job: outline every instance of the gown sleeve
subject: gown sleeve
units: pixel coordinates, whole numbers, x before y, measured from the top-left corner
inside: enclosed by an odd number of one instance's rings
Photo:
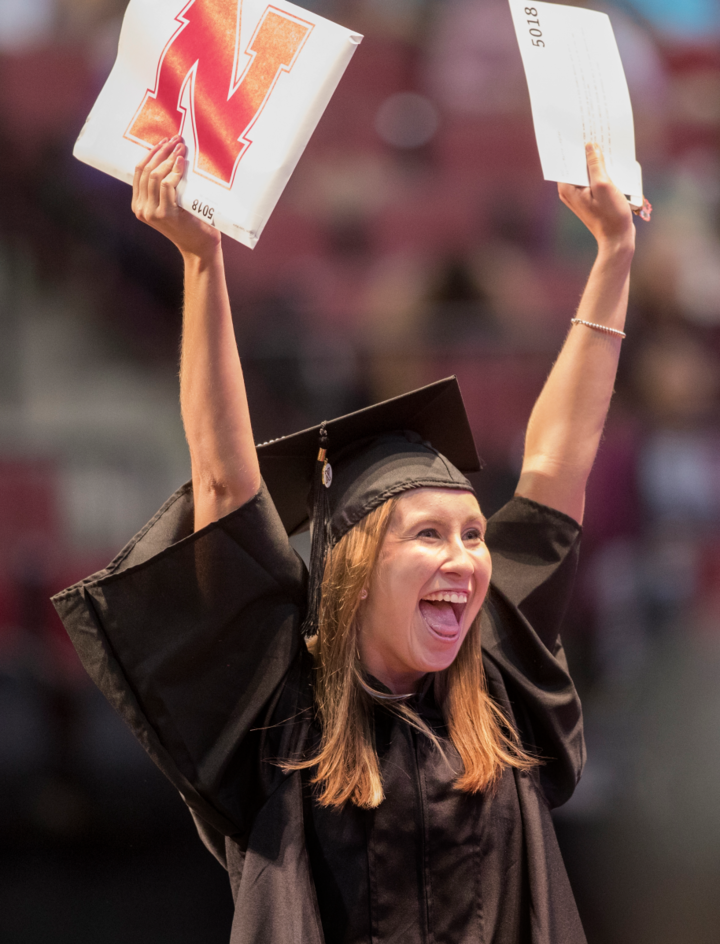
[[[513,715],[524,746],[543,760],[538,772],[540,787],[551,807],[559,806],[570,797],[580,777],[585,758],[581,705],[569,673],[559,631],[571,594],[577,564],[581,526],[565,514],[525,498],[515,497],[489,520],[486,538],[493,564],[492,584],[483,615],[483,647],[490,690]]]
[[[225,835],[241,841],[251,828],[253,815],[281,773],[276,765],[262,760],[268,756],[267,738],[276,737],[270,724],[282,693],[307,652],[298,630],[305,611],[306,569],[292,548],[264,485],[251,502],[193,534],[192,486],[180,488],[107,568],[57,595],[53,601],[87,671],[131,728],[147,752],[180,791],[204,839],[221,861]]]

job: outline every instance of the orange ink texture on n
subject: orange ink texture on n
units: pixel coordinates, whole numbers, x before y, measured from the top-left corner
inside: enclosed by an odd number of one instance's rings
[[[227,186],[232,185],[237,164],[252,142],[248,135],[282,73],[290,71],[314,25],[271,6],[266,8],[243,56],[238,49],[242,0],[191,0],[176,17],[180,25],[168,43],[159,62],[155,88],[148,91],[126,134],[128,138],[150,146],[179,132],[184,116],[181,101],[189,82],[195,142],[195,170]],[[248,63],[239,75],[243,62]]]

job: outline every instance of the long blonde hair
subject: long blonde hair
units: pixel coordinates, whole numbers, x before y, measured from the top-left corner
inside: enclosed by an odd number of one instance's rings
[[[284,770],[318,767],[311,781],[319,787],[318,801],[324,806],[339,808],[349,801],[362,808],[376,808],[384,798],[381,775],[373,735],[373,711],[376,701],[363,678],[358,653],[358,638],[362,617],[361,590],[372,584],[372,577],[397,499],[390,499],[367,515],[346,534],[329,553],[323,577],[318,634],[308,643],[315,660],[314,698],[322,732],[319,749],[313,757],[283,762]],[[453,664],[435,676],[435,693],[444,716],[450,738],[462,761],[463,769],[454,782],[457,789],[471,793],[492,789],[507,766],[528,769],[538,761],[522,749],[516,732],[487,692],[481,654],[480,615],[472,624]],[[413,709],[401,702],[390,702],[387,706],[428,737],[444,756],[440,740]]]

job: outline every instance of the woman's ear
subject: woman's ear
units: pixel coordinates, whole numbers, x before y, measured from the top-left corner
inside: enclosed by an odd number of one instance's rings
[[[368,595],[368,592],[366,588],[363,588],[360,593],[360,599],[366,599]]]

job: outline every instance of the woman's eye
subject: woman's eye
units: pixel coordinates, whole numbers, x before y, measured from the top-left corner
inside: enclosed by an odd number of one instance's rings
[[[429,538],[436,538],[439,536],[437,530],[433,528],[427,528],[422,530],[418,533],[418,537]]]
[[[479,529],[471,529],[466,532],[464,536],[465,540],[473,542],[480,541],[480,542],[484,541],[484,537],[483,532]]]

